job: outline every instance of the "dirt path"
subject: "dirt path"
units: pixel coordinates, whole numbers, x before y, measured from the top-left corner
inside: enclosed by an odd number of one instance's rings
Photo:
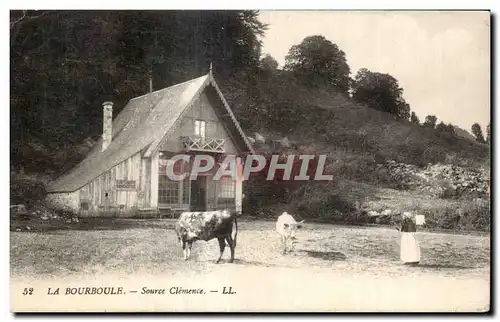
[[[224,256],[224,263],[215,266],[214,261],[218,255],[217,240],[195,243],[191,260],[182,261],[182,252],[172,231],[166,226],[117,228],[113,230],[59,231],[52,233],[11,233],[12,304],[17,310],[134,311],[395,311],[483,311],[488,310],[490,289],[489,272],[489,237],[425,233],[418,234],[422,252],[422,261],[420,267],[406,267],[399,262],[399,235],[397,231],[386,229],[371,229],[325,225],[311,225],[298,233],[299,242],[294,254],[283,256],[271,222],[241,222],[235,263],[228,264],[229,251]],[[93,287],[107,286],[122,287],[126,294],[103,296],[47,296],[48,288],[59,288],[62,295],[67,287]],[[205,290],[203,295],[169,294],[172,287]],[[142,287],[166,289],[164,295],[140,295]],[[22,295],[24,288],[35,289],[35,294],[28,297]],[[223,287],[230,288],[237,294],[222,295]]]

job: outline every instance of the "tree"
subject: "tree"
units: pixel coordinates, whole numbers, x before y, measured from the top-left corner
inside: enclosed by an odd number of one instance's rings
[[[441,121],[440,123],[436,125],[435,130],[440,133],[448,133],[454,135],[455,135],[455,131],[454,127],[450,122],[447,126],[444,122]]]
[[[11,162],[13,167],[31,164],[38,170],[36,157],[29,155],[39,150],[36,145],[52,150],[67,151],[69,147],[79,144],[87,137],[99,136],[102,129],[102,101],[111,100],[115,103],[114,115],[118,114],[130,98],[146,94],[149,90],[149,80],[152,73],[154,91],[207,73],[212,61],[213,71],[221,82],[233,75],[257,73],[260,60],[261,37],[266,27],[258,19],[258,11],[68,11],[10,11],[10,68]],[[48,163],[58,171],[65,170],[49,160],[53,155],[45,154]],[[69,161],[63,165],[71,166]]]
[[[435,128],[437,120],[437,117],[433,115],[427,115],[423,124],[424,127],[431,128]]]
[[[491,133],[490,124],[488,124],[486,130],[486,141],[489,145],[491,142]]]
[[[481,127],[480,126],[478,123],[474,123],[471,128],[473,134],[478,142],[485,143],[485,142]]]
[[[445,131],[453,135],[456,135],[455,127],[450,123],[447,126],[447,130]]]
[[[399,106],[399,110],[397,114],[398,117],[402,120],[404,120],[409,121],[410,115],[410,105],[406,103],[404,103]]]
[[[10,26],[11,36],[15,34],[16,33],[11,33],[19,26],[17,25],[21,25],[25,22],[27,22],[32,21],[50,13],[50,11],[28,10],[23,10],[21,11],[17,10],[13,10],[12,12],[11,10],[10,22]]]
[[[442,121],[435,127],[437,128],[435,128],[437,132],[441,132],[442,133],[447,132],[447,125],[445,125]]]
[[[410,122],[416,124],[420,124],[420,121],[418,117],[415,112],[411,112]]]
[[[347,63],[345,53],[335,44],[331,42],[321,35],[315,35],[304,38],[300,44],[291,47],[285,59],[284,70],[291,71],[300,79],[314,85],[327,86],[332,86],[344,93],[348,92],[350,84],[350,68]]]
[[[278,67],[278,63],[271,55],[267,54],[262,58],[260,62],[260,68],[267,71],[273,71],[277,69]]]
[[[399,87],[399,83],[395,78],[388,74],[384,74],[376,72],[372,72],[365,68],[361,68],[357,73],[353,82],[353,99],[360,103],[366,104],[369,107],[396,115],[400,119],[408,120],[410,117],[410,106],[406,102],[402,95],[403,93],[403,89]]]
[[[455,130],[455,128],[451,123],[447,124],[445,124],[442,120],[439,124],[435,125],[435,128],[436,132],[441,133],[447,133],[452,135],[456,135]],[[432,115],[430,120],[426,119],[428,125],[426,126],[430,127],[433,122],[435,123],[436,121],[433,117]]]

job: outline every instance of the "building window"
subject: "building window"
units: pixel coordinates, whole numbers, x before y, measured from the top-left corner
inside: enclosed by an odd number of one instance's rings
[[[235,181],[230,177],[221,177],[220,183],[219,186],[219,193],[218,197],[221,198],[234,198],[235,196]]]
[[[180,186],[180,181],[170,180],[167,175],[167,168],[173,164],[169,159],[168,153],[160,153],[159,160],[159,167],[158,190],[158,203],[163,204],[179,204]],[[181,162],[176,162],[173,166],[173,170],[174,174],[180,174]]]
[[[89,203],[87,202],[81,202],[80,206],[82,210],[89,210]]]
[[[227,206],[234,205],[235,201],[235,181],[230,177],[222,177],[220,181],[218,183],[218,193],[217,202],[219,206]]]
[[[195,135],[204,138],[205,136],[206,122],[201,120],[195,120]]]
[[[165,175],[159,175],[159,187],[158,202],[162,204],[179,204],[179,181],[175,181],[171,180]]]

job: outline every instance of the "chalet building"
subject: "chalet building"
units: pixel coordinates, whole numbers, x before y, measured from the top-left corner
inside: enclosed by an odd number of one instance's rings
[[[143,213],[156,213],[168,211],[178,214],[182,211],[202,211],[228,208],[241,213],[243,191],[241,178],[234,179],[230,176],[223,177],[219,180],[213,180],[213,172],[199,175],[196,180],[190,180],[189,176],[180,181],[171,180],[167,175],[166,166],[173,155],[180,154],[198,154],[211,155],[220,163],[226,154],[236,155],[237,164],[241,165],[243,154],[253,153],[252,148],[210,72],[201,77],[131,99],[113,121],[113,102],[103,102],[103,136],[83,161],[67,173],[49,185],[47,199],[54,206],[74,211],[83,216],[133,216]]]

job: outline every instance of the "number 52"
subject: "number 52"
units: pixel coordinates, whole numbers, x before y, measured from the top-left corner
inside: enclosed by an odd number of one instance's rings
[[[23,293],[21,294],[26,295],[32,295],[34,290],[33,288],[24,288]]]

